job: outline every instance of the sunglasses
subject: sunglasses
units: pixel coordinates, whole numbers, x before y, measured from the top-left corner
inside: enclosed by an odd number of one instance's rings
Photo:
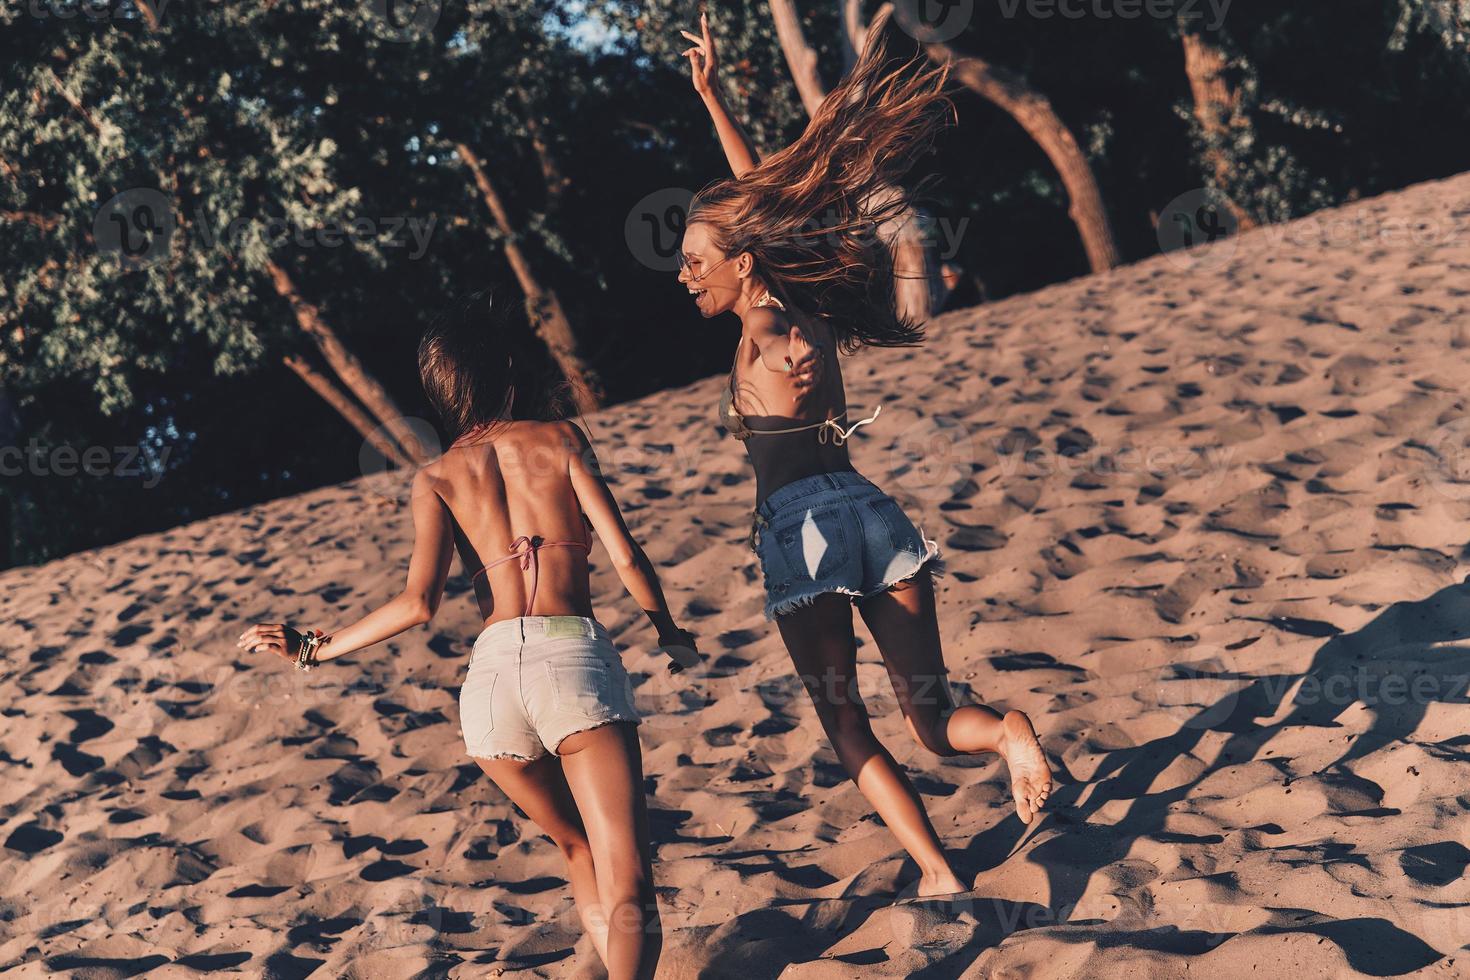
[[[692,278],[696,280],[706,277],[735,256],[728,256],[704,272],[696,275],[693,271],[694,265],[703,261],[698,257],[691,258],[680,250],[676,254],[680,271],[689,270]]]

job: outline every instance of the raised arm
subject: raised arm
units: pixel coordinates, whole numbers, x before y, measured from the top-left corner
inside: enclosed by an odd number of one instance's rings
[[[709,28],[707,14],[701,13],[701,36],[681,30],[681,34],[695,45],[682,53],[690,62],[692,82],[710,114],[723,150],[735,176],[739,177],[760,163],[759,155],[743,129],[730,113],[725,103],[718,81],[718,65],[716,48]]]
[[[412,508],[415,536],[405,587],[398,595],[354,623],[327,635],[316,655],[317,662],[326,662],[387,639],[430,620],[440,605],[453,554],[453,546],[450,517],[427,472],[421,469],[412,483]],[[294,658],[301,646],[301,632],[286,624],[257,624],[243,633],[236,645],[246,650],[271,652],[286,658]]]
[[[630,595],[648,617],[658,634],[658,645],[677,661],[670,670],[692,665],[698,660],[693,637],[675,624],[653,565],[624,522],[617,503],[603,477],[592,447],[579,427],[568,422],[574,446],[569,462],[571,481],[579,503],[608,552],[617,574]]]

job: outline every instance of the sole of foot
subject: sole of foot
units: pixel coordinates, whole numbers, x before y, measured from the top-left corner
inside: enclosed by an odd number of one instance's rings
[[[1053,786],[1052,774],[1029,717],[1022,711],[1012,710],[1003,717],[1004,733],[1000,751],[1007,763],[1017,814],[1024,823],[1031,824],[1045,805]]]

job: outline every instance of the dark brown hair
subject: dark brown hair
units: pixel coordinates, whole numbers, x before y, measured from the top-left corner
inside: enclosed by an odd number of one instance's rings
[[[444,427],[447,441],[453,442],[474,429],[517,419],[553,420],[569,418],[574,414],[569,383],[541,343],[532,335],[522,309],[513,312],[489,293],[476,293],[440,318],[423,334],[418,351],[419,372],[424,391]]]
[[[740,177],[720,180],[699,191],[691,203],[687,221],[710,223],[716,243],[727,256],[751,252],[757,277],[783,301],[830,323],[842,350],[850,353],[862,346],[909,346],[923,340],[922,325],[898,314],[891,254],[883,239],[882,225],[901,218],[914,198],[899,186],[955,110],[945,91],[949,68],[932,65],[922,47],[898,39],[889,10],[873,20],[862,55],[847,77],[823,101],[800,138]]]

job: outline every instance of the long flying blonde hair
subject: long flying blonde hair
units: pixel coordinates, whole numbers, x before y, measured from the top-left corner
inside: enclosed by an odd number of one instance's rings
[[[949,68],[932,65],[924,52],[899,54],[890,10],[872,21],[862,55],[846,78],[823,101],[800,138],[739,178],[725,178],[702,189],[691,202],[687,221],[711,224],[716,243],[727,256],[749,251],[761,281],[790,306],[827,321],[847,354],[863,346],[909,346],[923,341],[923,324],[898,314],[892,258],[879,230],[909,208],[913,196],[899,184],[931,146],[938,131],[955,112],[946,90]]]

